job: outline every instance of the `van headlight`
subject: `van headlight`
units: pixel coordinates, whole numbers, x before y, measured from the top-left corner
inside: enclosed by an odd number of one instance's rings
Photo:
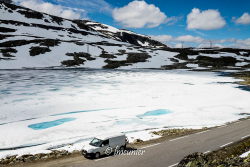
[[[94,152],[94,149],[91,149],[87,150],[88,153],[90,153]]]

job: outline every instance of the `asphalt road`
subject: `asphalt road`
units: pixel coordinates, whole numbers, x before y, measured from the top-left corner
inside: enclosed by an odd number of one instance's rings
[[[234,123],[222,126],[205,131],[185,136],[162,142],[163,143],[157,143],[140,148],[145,150],[144,154],[139,156],[137,155],[129,155],[111,156],[94,160],[87,160],[83,162],[72,163],[68,162],[65,166],[80,167],[98,167],[102,166],[111,167],[130,167],[134,166],[139,167],[172,167],[177,166],[177,163],[185,156],[191,153],[196,152],[200,152],[207,153],[225,146],[245,138],[250,137],[250,119],[246,119],[248,120],[238,121]]]

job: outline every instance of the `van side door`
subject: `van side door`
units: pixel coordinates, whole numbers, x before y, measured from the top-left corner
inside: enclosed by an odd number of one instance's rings
[[[109,146],[109,140],[107,139],[108,140],[104,140],[101,145],[101,148],[100,153],[103,154],[101,155],[106,154],[106,150]]]

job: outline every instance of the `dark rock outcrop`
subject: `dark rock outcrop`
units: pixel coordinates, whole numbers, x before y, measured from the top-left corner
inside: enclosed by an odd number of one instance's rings
[[[190,69],[185,65],[188,63],[175,63],[171,65],[165,65],[160,68],[166,70],[181,69]]]
[[[131,64],[128,64],[126,60],[119,61],[111,60],[108,59],[104,61],[108,64],[102,67],[106,69],[113,69],[117,68],[121,66],[127,66]]]
[[[93,30],[90,26],[86,25],[86,21],[84,20],[73,20],[74,24],[75,22],[79,28],[85,30],[89,31],[93,31]]]
[[[117,34],[116,32],[116,37],[120,39],[121,41],[130,43],[131,44],[138,45],[136,46],[140,46],[142,45],[138,43],[139,40],[142,44],[143,43],[147,42],[150,46],[159,46],[166,47],[166,45],[162,44],[162,43],[145,36],[135,34],[131,33],[123,32],[118,32]]]
[[[2,53],[3,57],[7,58],[14,57],[16,56],[14,56],[10,53],[15,53],[18,51],[16,49],[12,48],[2,48],[1,50],[0,48],[0,53]]]
[[[69,67],[72,66],[78,66],[82,64],[85,64],[83,63],[87,60],[81,59],[84,58],[91,61],[91,60],[95,60],[95,58],[91,57],[92,56],[88,53],[82,52],[75,52],[73,53],[66,53],[67,56],[72,56],[73,58],[73,60],[66,60],[61,62],[61,64]]]
[[[146,53],[128,53],[127,60],[128,63],[133,63],[142,62],[146,62],[147,59],[152,57]]]
[[[179,54],[175,56],[177,58],[183,60],[188,60],[188,55],[185,53],[179,53]]]
[[[198,64],[200,65],[198,66],[204,66],[202,67],[210,66],[220,68],[218,67],[231,66],[235,66],[236,62],[237,64],[237,59],[233,57],[227,56],[223,56],[219,58],[215,58],[206,56],[198,56],[196,59]]]
[[[45,40],[41,40],[40,44],[41,46],[45,46],[49,47],[58,46],[60,43],[60,41],[56,39],[43,39]]]
[[[12,0],[0,0],[0,4],[1,2],[6,3],[12,3]]]
[[[38,19],[42,19],[43,18],[43,14],[42,13],[31,10],[18,10],[17,12],[23,15],[28,18]]]
[[[115,58],[117,57],[111,54],[106,53],[102,53],[100,56],[100,57],[105,58]]]
[[[67,56],[71,56],[79,58],[80,57],[82,57],[87,58],[85,59],[92,61],[90,60],[95,60],[95,58],[91,57],[92,56],[88,53],[82,52],[75,52],[73,53],[66,53]]]
[[[47,47],[31,47],[29,52],[30,54],[30,56],[35,56],[40,54],[44,54],[44,53],[52,51]]]
[[[0,27],[0,32],[6,33],[7,32],[15,32],[17,30],[13,29],[4,27]]]
[[[105,60],[105,62],[108,64],[103,67],[104,68],[112,69],[117,68],[121,66],[126,66],[130,65],[134,63],[142,62],[146,62],[147,59],[151,57],[151,56],[146,53],[128,53],[127,59],[125,60],[118,61],[114,60],[110,60],[110,59]]]

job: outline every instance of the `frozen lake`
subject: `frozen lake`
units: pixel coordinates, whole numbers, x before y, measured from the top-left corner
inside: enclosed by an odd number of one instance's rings
[[[122,132],[132,135],[133,138],[143,137],[141,132],[147,129],[162,128],[194,128],[209,127],[223,124],[227,122],[236,120],[243,117],[238,114],[243,113],[249,113],[250,109],[250,92],[239,88],[235,83],[236,79],[209,72],[165,71],[140,70],[134,71],[110,70],[71,70],[9,70],[11,71],[0,70],[0,133],[5,135],[0,136],[0,157],[8,154],[21,153],[28,153],[34,150],[44,152],[49,149],[61,146],[68,147],[69,143],[75,150],[80,148],[79,143],[97,135]],[[31,148],[24,148],[14,151],[2,150],[15,147],[25,147],[27,146],[34,146]]]

